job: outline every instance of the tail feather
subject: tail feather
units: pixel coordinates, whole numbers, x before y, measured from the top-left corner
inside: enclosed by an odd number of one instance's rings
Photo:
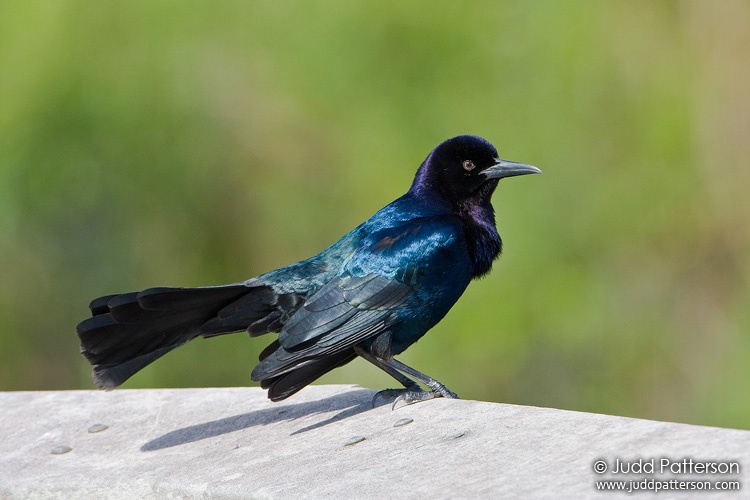
[[[139,303],[144,309],[153,310],[180,309],[188,309],[196,307],[204,307],[208,301],[223,307],[227,303],[241,297],[251,290],[256,292],[260,289],[267,290],[271,287],[258,284],[254,285],[241,283],[239,284],[209,287],[191,288],[180,288],[158,287],[147,289],[137,294]]]
[[[100,297],[92,300],[88,306],[94,316],[102,314],[105,314],[109,312],[109,308],[108,304],[110,300],[118,296],[117,294]]]
[[[200,308],[186,308],[157,310],[141,308],[136,294],[130,293],[118,296],[110,300],[110,312],[94,316],[79,323],[77,331],[81,344],[81,352],[94,365],[106,365],[125,362],[130,359],[170,345],[180,345],[198,336],[200,325],[220,307],[209,301]]]
[[[79,323],[76,328],[81,344],[81,352],[94,367],[93,378],[99,388],[115,388],[144,367],[172,350],[199,336],[207,337],[244,330],[248,330],[257,335],[280,329],[286,319],[303,301],[302,297],[276,294],[270,286],[254,282],[216,287],[194,288],[153,288],[140,292],[104,296],[92,301],[89,306],[93,316]]]
[[[193,288],[153,288],[138,292],[104,296],[93,300],[89,306],[93,315],[76,326],[81,345],[81,352],[94,367],[92,375],[95,384],[102,389],[114,389],[143,368],[169,352],[197,337],[209,337],[244,330],[255,336],[279,330],[304,302],[306,295],[291,293],[276,293],[272,287],[256,281],[217,287]],[[286,367],[283,372],[259,377],[271,400],[278,401],[287,398],[329,371],[354,359],[357,355],[352,349],[319,358],[303,359]],[[282,348],[276,338],[260,355],[261,362]]]
[[[134,324],[153,323],[156,321],[165,321],[171,316],[182,313],[188,307],[183,307],[179,309],[145,309],[138,299],[139,294],[136,292],[119,295],[111,299],[108,304],[109,309],[108,313],[110,317],[118,323],[125,324]]]
[[[123,383],[134,374],[152,362],[174,349],[185,343],[179,343],[157,349],[147,354],[141,355],[124,362],[106,365],[96,365],[92,373],[92,380],[99,389],[110,390],[115,388]]]
[[[228,330],[247,329],[251,336],[257,336],[273,331],[279,331],[289,317],[300,307],[304,300],[302,295],[290,293],[280,294],[274,292],[272,288],[267,286],[258,288],[256,293],[245,295],[227,305],[218,311],[215,317],[205,323],[201,328],[201,333],[205,336],[212,336]]]

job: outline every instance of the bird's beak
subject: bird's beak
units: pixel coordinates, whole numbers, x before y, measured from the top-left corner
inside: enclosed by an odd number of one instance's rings
[[[498,179],[508,177],[530,174],[542,174],[541,170],[533,166],[521,163],[497,159],[497,163],[481,172],[487,179]]]

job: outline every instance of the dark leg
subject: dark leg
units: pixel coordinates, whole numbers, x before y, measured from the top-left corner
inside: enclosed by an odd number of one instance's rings
[[[355,352],[365,359],[378,367],[390,375],[403,385],[408,389],[419,389],[419,385],[415,382],[387,364],[369,352],[359,347],[355,346]]]
[[[410,375],[427,386],[438,396],[454,399],[458,399],[458,395],[451,391],[440,382],[422,373],[395,359],[391,359],[386,362],[393,368]]]
[[[458,396],[436,380],[392,358],[388,359],[382,359],[359,347],[354,347],[357,354],[361,356],[393,377],[403,385],[405,389],[388,389],[378,392],[373,399],[373,407],[380,397],[386,400],[394,399],[393,410],[401,401],[406,405],[439,397],[458,398]],[[418,383],[406,376],[402,372],[407,373],[421,382],[431,389],[430,391],[423,390]]]

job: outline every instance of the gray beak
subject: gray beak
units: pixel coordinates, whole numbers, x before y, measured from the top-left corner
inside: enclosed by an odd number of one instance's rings
[[[497,159],[497,163],[481,172],[487,179],[498,179],[508,177],[530,174],[542,174],[541,170],[533,166],[521,163]]]

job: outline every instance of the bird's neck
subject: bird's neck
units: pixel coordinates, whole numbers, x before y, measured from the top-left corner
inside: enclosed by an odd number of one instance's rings
[[[412,190],[404,197],[419,200],[417,203],[436,213],[457,215],[462,221],[462,225],[473,266],[473,277],[478,278],[488,273],[491,269],[493,261],[500,255],[502,248],[502,241],[496,228],[494,210],[490,202],[491,192],[478,194],[476,198],[465,200],[461,203],[454,203],[437,196],[425,196],[423,192]]]
[[[502,241],[495,225],[494,209],[488,200],[484,202],[467,204],[459,207],[459,215],[464,222],[463,227],[474,267],[473,277],[478,278],[488,273],[491,269],[493,261],[499,256],[502,250]]]

